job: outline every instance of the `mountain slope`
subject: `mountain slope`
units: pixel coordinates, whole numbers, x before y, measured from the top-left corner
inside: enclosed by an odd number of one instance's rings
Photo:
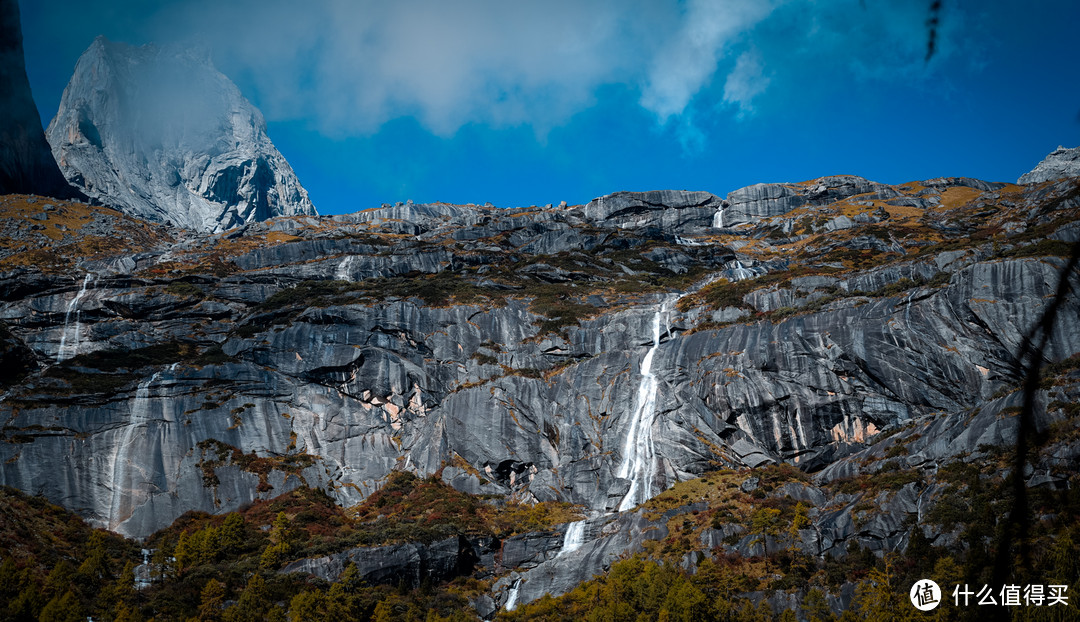
[[[754,557],[800,559],[807,564],[793,587],[823,586],[837,607],[854,602],[845,577],[813,578],[853,551],[892,553],[913,546],[984,552],[986,534],[959,532],[955,517],[993,531],[1004,506],[985,497],[1005,490],[1026,362],[1017,359],[1024,336],[1053,299],[1080,232],[1080,179],[1017,185],[949,177],[889,186],[849,175],[797,183],[760,184],[719,196],[704,192],[619,193],[566,209],[404,204],[340,216],[279,218],[220,235],[166,230],[103,208],[10,195],[0,203],[0,301],[4,347],[20,374],[1,399],[0,483],[53,498],[101,527],[144,538],[194,509],[220,515],[304,487],[319,488],[374,537],[339,538],[310,549],[272,552],[269,570],[299,570],[333,581],[352,559],[371,581],[409,584],[423,561],[441,580],[466,575],[487,583],[470,597],[481,615],[568,591],[622,557],[638,553],[693,569],[706,556],[750,574],[740,591],[769,590],[775,608],[791,605],[785,589]],[[1059,503],[1060,515],[1039,519],[1038,534],[1047,548],[1072,524],[1078,443],[1075,403],[1080,390],[1080,301],[1066,297],[1044,354],[1052,369],[1036,394],[1036,445],[1023,476],[1041,513]],[[577,505],[588,520],[513,534],[453,526],[437,495],[450,507]],[[439,536],[409,543],[393,525],[395,513]],[[401,471],[430,479],[401,488]]]
[[[268,138],[263,117],[227,78],[196,53],[148,46],[133,47],[98,37],[81,56],[61,101],[59,110],[45,134],[66,178],[93,199],[139,217],[202,231],[218,231],[282,215],[315,214],[315,210],[292,169]]]

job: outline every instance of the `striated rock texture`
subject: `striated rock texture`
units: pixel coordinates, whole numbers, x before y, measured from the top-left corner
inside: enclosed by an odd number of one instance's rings
[[[1032,170],[1020,177],[1017,183],[1024,184],[1036,183],[1080,176],[1080,147],[1069,149],[1060,146],[1052,152]]]
[[[25,68],[19,12],[17,0],[0,0],[0,195],[12,193],[32,193],[64,199],[83,197],[80,193],[69,185],[57,166],[44,135],[39,114],[33,100]]]
[[[323,489],[344,507],[362,502],[395,471],[411,471],[497,503],[563,501],[579,505],[589,520],[555,531],[512,536],[497,544],[461,538],[329,551],[286,567],[331,579],[352,561],[370,582],[411,583],[481,571],[495,582],[488,607],[525,603],[545,593],[562,593],[629,553],[656,551],[678,531],[685,568],[705,554],[759,555],[791,546],[816,557],[843,555],[852,544],[874,551],[902,550],[912,536],[908,514],[926,515],[947,490],[931,476],[956,459],[979,460],[1016,439],[1017,386],[1026,370],[1016,356],[1026,333],[1053,299],[1073,244],[1079,239],[1080,180],[1025,186],[946,177],[889,187],[857,178],[833,177],[798,185],[799,205],[771,205],[773,191],[745,188],[739,222],[712,226],[722,202],[705,192],[618,193],[567,209],[402,204],[340,216],[280,218],[217,234],[152,229],[127,215],[71,202],[44,205],[34,197],[0,201],[0,228],[13,242],[0,248],[0,340],[3,366],[16,374],[0,399],[0,483],[43,495],[110,529],[142,538],[192,510],[220,513],[306,485]],[[761,499],[800,500],[811,506],[799,536],[758,532],[715,510],[717,490],[745,505]],[[1076,402],[1080,372],[1066,371],[1042,390],[1035,419],[1041,430],[1069,430],[1064,405]],[[1067,434],[1031,464],[1030,485],[1067,486],[1080,443]],[[1044,356],[1060,368],[1080,351],[1080,301],[1065,299]],[[653,501],[724,467],[758,469],[676,495],[657,508]],[[923,534],[938,545],[957,541],[950,524]],[[622,512],[630,490],[650,490],[653,500]],[[766,474],[779,465],[800,476],[784,482]]]
[[[81,56],[46,135],[64,176],[93,199],[138,217],[201,231],[220,231],[246,223],[286,215],[314,215],[315,210],[289,164],[270,141],[262,115],[208,59],[191,52],[151,46],[135,47],[98,37]]]
[[[878,189],[879,195],[932,197],[938,207],[921,209],[883,199],[834,200],[745,224],[745,233],[716,236],[700,206],[717,203],[709,193],[618,194],[572,209],[405,205],[325,218],[276,219],[225,235],[154,238],[115,250],[107,212],[81,216],[76,203],[20,216],[41,224],[92,222],[53,241],[54,269],[22,268],[18,251],[0,258],[0,317],[7,326],[5,365],[28,374],[0,405],[10,443],[0,443],[1,482],[60,500],[97,523],[131,535],[147,535],[188,510],[223,511],[303,484],[325,488],[346,506],[364,499],[393,468],[433,474],[449,463],[470,467],[442,475],[463,490],[527,501],[562,499],[602,513],[617,509],[634,483],[655,492],[720,465],[751,467],[784,461],[815,471],[867,446],[879,432],[937,412],[968,412],[1019,379],[1014,353],[1057,285],[1061,239],[1075,239],[1076,187],[1020,189],[956,179]],[[1047,354],[1054,361],[1080,351],[1080,327],[1075,300],[1070,300]],[[619,475],[636,405],[652,400],[641,426],[643,475]],[[991,242],[968,236],[990,224],[1002,231],[1029,226],[1031,232]],[[829,229],[829,221],[851,213],[849,228]],[[254,471],[245,457],[253,451],[268,462]],[[21,234],[36,254],[37,232]],[[647,357],[653,382],[642,383]],[[955,239],[927,249],[927,239]]]

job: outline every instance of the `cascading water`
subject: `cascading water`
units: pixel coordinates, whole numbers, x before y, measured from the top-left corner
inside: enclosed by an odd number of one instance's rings
[[[88,273],[83,280],[82,285],[75,297],[70,301],[65,315],[64,326],[56,359],[57,364],[74,356],[78,353],[78,343],[81,329],[79,304],[93,280],[93,276]],[[72,333],[74,344],[69,344],[69,327],[71,315],[74,310],[75,316],[75,324]]]
[[[586,521],[582,520],[570,524],[564,536],[563,545],[556,557],[560,557],[581,547],[584,543],[584,538]]]
[[[342,281],[352,281],[351,272],[351,265],[354,256],[350,255],[342,259],[342,260],[335,270],[335,279]]]
[[[724,227],[723,213],[724,211],[723,207],[719,207],[713,217],[712,227],[719,229]]]
[[[735,261],[736,266],[732,271],[735,281],[744,280],[756,277],[755,272],[744,267],[740,260]]]
[[[641,379],[638,390],[635,410],[632,417],[622,453],[622,460],[616,472],[617,477],[631,480],[631,485],[619,506],[619,512],[630,509],[651,497],[651,481],[654,469],[654,460],[655,454],[652,436],[652,426],[657,395],[658,381],[652,370],[652,362],[660,343],[663,321],[672,303],[672,299],[665,299],[658,308],[652,322],[653,342],[641,363]]]
[[[124,429],[121,440],[117,444],[112,458],[111,499],[109,517],[109,524],[112,529],[121,522],[129,517],[133,499],[137,484],[137,479],[132,471],[140,461],[131,457],[132,450],[131,445],[147,426],[151,418],[153,401],[150,396],[151,387],[160,379],[162,371],[158,371],[138,385],[130,413],[130,419]],[[174,363],[166,369],[171,373],[176,369],[178,363]]]
[[[516,607],[519,589],[522,579],[518,578],[509,590],[507,600],[505,604],[505,610],[511,611]]]

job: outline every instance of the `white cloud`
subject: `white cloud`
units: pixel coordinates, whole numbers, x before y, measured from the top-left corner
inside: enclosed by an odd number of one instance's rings
[[[753,111],[752,100],[764,92],[770,81],[769,77],[765,75],[759,52],[751,50],[742,53],[738,58],[732,71],[727,76],[724,87],[723,98],[725,102],[737,105],[742,115]]]
[[[655,10],[642,1],[639,10],[619,0],[522,2],[463,0],[457,2],[312,0],[304,3],[246,0],[223,7],[207,1],[198,10],[181,12],[196,30],[214,29],[215,61],[229,74],[241,74],[253,82],[269,117],[315,117],[326,133],[368,133],[393,118],[411,114],[436,133],[449,134],[465,123],[553,125],[592,104],[597,87],[631,78],[644,50],[634,40]],[[250,9],[253,21],[239,18]]]
[[[659,121],[679,135],[693,135],[687,144],[704,141],[692,119],[708,124],[721,100],[746,113],[768,97],[806,91],[806,75],[820,76],[813,88],[841,88],[852,79],[875,80],[897,75],[923,77],[927,6],[921,2],[861,2],[857,0],[690,0],[660,3],[650,0],[455,0],[304,0],[161,0],[160,9],[146,9],[142,0],[125,0],[144,12],[142,25],[132,30],[158,42],[197,39],[213,47],[215,64],[238,83],[270,120],[305,120],[330,137],[373,133],[391,119],[412,116],[434,133],[445,136],[470,123],[504,126],[527,125],[542,133],[594,104],[602,86],[618,85]],[[48,0],[58,6],[52,13],[94,28],[102,0]],[[959,21],[946,14],[939,39],[939,57],[947,55]]]
[[[683,112],[692,99],[706,84],[716,71],[718,62],[732,42],[755,26],[773,10],[773,3],[763,0],[731,0],[725,1],[691,0],[678,31],[667,46],[663,47],[650,63],[647,83],[641,98],[642,105],[655,113],[662,122]]]

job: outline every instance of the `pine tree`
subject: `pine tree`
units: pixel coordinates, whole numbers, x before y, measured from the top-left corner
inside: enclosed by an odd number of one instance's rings
[[[284,512],[279,512],[273,522],[270,534],[270,541],[260,558],[260,567],[264,569],[276,569],[292,551],[295,536],[288,518]]]
[[[173,554],[176,560],[177,569],[182,572],[193,564],[196,557],[196,553],[193,549],[190,536],[187,530],[183,530],[180,535]]]
[[[825,594],[819,589],[813,588],[807,593],[802,602],[802,608],[806,618],[807,622],[833,622],[835,617],[828,605]]]
[[[215,622],[222,619],[222,609],[224,604],[225,592],[223,584],[215,579],[210,579],[204,587],[201,593],[198,618],[199,622]]]
[[[235,554],[242,549],[245,541],[246,524],[243,518],[239,513],[233,512],[227,516],[220,530],[220,544],[222,553],[227,556]]]
[[[61,596],[52,598],[45,606],[38,617],[38,622],[82,622],[85,618],[81,605],[78,599],[72,591],[68,590]]]
[[[326,600],[322,592],[315,590],[306,590],[296,595],[291,601],[289,608],[289,613],[288,617],[290,622],[319,622],[327,618]]]
[[[12,600],[8,602],[5,610],[9,620],[35,620],[46,601],[41,587],[34,578],[29,568],[24,568],[18,575],[19,590],[17,596]]]
[[[225,622],[253,622],[260,621],[272,607],[268,597],[268,592],[265,581],[260,574],[255,573],[250,578],[235,605],[226,611]]]
[[[44,595],[48,598],[52,598],[62,596],[69,588],[71,584],[75,573],[71,563],[66,560],[61,560],[52,569],[46,579],[44,589]]]
[[[77,579],[87,587],[94,588],[100,586],[102,582],[111,577],[105,546],[104,535],[101,531],[94,530],[87,541],[84,560],[80,565],[77,571]]]

